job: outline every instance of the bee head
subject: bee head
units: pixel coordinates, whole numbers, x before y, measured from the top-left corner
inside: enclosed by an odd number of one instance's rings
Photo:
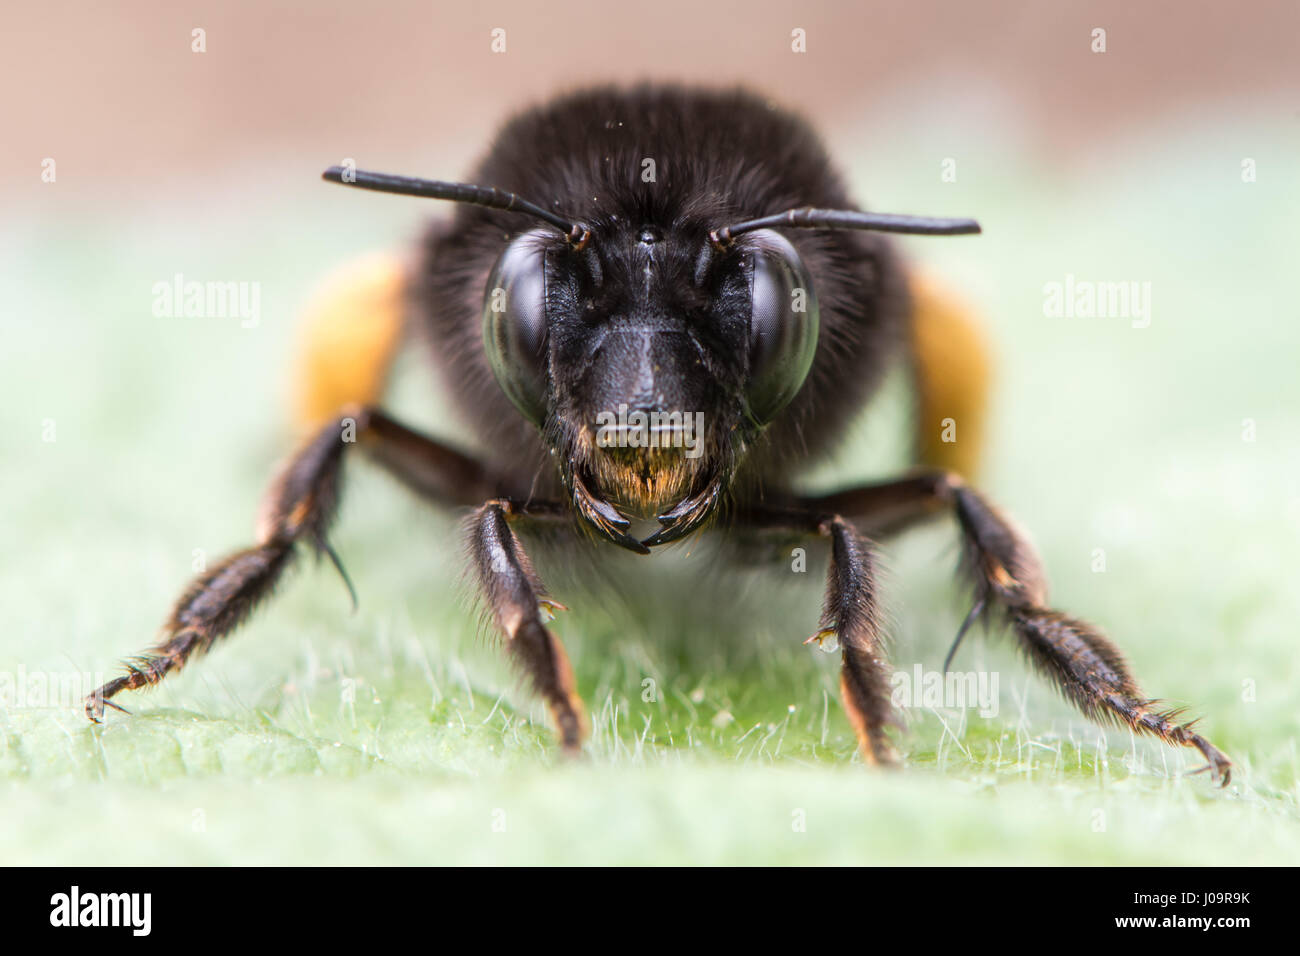
[[[507,238],[483,290],[483,348],[498,382],[517,409],[538,428],[554,454],[577,513],[595,530],[622,546],[641,553],[694,532],[716,513],[738,464],[757,436],[798,394],[812,366],[818,345],[819,311],[813,282],[794,245],[776,228],[841,228],[945,234],[979,231],[972,220],[938,220],[834,210],[801,209],[727,225],[679,218],[667,223],[611,214],[589,224],[575,223],[503,190],[333,168],[324,178],[369,189],[467,202],[527,214],[545,224]],[[632,519],[657,520],[660,527],[643,539],[631,534]]]
[[[630,546],[629,519],[658,519],[660,528],[639,544],[644,548],[678,539],[696,529],[713,514],[746,447],[799,391],[812,363],[819,335],[816,292],[793,244],[774,231],[760,230],[722,248],[710,240],[708,227],[609,220],[587,226],[588,241],[578,248],[545,229],[527,232],[509,242],[490,275],[484,293],[483,326],[485,350],[500,384],[519,410],[539,427],[554,451],[578,510],[609,537]]]

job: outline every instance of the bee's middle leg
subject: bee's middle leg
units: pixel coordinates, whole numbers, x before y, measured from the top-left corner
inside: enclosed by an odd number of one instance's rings
[[[1193,747],[1205,757],[1211,777],[1226,787],[1231,775],[1231,761],[1188,723],[1180,722],[1178,710],[1163,709],[1143,694],[1120,649],[1092,625],[1047,607],[1047,580],[1039,556],[1028,538],[999,510],[952,472],[929,470],[892,481],[799,500],[798,506],[813,512],[845,514],[882,533],[897,531],[932,515],[946,512],[956,516],[963,538],[965,568],[974,585],[975,603],[949,654],[949,662],[969,624],[982,614],[1001,612],[1031,660],[1083,713],[1097,721],[1112,721],[1171,744]]]
[[[421,435],[374,408],[348,408],[297,450],[280,472],[263,500],[256,544],[227,557],[194,578],[174,606],[157,645],[127,664],[127,672],[89,694],[85,706],[87,717],[99,721],[106,706],[121,709],[111,698],[124,691],[152,687],[236,629],[275,589],[301,545],[329,558],[342,574],[343,568],[327,538],[340,498],[343,459],[348,448],[359,447],[403,483],[421,495],[443,505],[475,505],[499,491],[499,481],[483,465],[459,451]]]

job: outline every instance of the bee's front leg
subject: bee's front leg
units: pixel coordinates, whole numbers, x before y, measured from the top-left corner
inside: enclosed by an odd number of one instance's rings
[[[888,726],[897,724],[891,701],[888,666],[884,655],[882,623],[876,595],[873,546],[853,525],[837,514],[818,522],[818,532],[831,539],[831,560],[828,570],[826,594],[818,632],[811,640],[824,640],[833,634],[841,646],[841,695],[865,761],[876,764],[892,764],[898,760],[885,732]]]
[[[584,707],[576,692],[572,671],[561,641],[545,626],[544,615],[562,607],[548,596],[529,559],[509,525],[509,518],[521,513],[536,514],[539,506],[531,505],[527,513],[507,499],[486,501],[472,516],[467,526],[470,552],[487,605],[495,623],[507,639],[508,648],[529,679],[536,693],[546,702],[564,750],[577,752],[587,731]],[[548,513],[552,518],[562,514],[562,510],[553,506]]]
[[[897,763],[897,755],[885,732],[891,727],[900,725],[891,702],[888,663],[885,656],[883,627],[876,593],[874,545],[847,518],[818,509],[796,508],[789,510],[755,509],[742,512],[739,524],[746,530],[777,530],[828,538],[832,546],[825,595],[818,631],[804,643],[818,642],[825,650],[829,641],[838,643],[841,653],[841,696],[845,710],[855,732],[863,759],[869,764],[890,765]]]

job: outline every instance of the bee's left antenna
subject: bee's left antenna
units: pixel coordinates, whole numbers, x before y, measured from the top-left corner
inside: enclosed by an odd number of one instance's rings
[[[367,190],[426,198],[442,199],[526,214],[550,224],[564,233],[573,247],[582,249],[591,235],[587,229],[514,194],[494,188],[462,183],[440,181],[360,170],[341,166],[330,166],[321,176],[325,180]]]

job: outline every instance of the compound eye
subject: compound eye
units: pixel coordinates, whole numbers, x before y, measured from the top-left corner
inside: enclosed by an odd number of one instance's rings
[[[754,233],[749,375],[746,393],[750,416],[759,424],[766,424],[796,396],[807,376],[815,354],[819,331],[819,309],[809,276],[794,246],[780,234],[770,230],[759,230]]]
[[[485,351],[493,372],[505,394],[530,421],[540,426],[545,417],[546,346],[547,330],[546,311],[545,238],[540,232],[529,232],[512,241],[502,253],[489,276],[485,291],[482,328]]]

